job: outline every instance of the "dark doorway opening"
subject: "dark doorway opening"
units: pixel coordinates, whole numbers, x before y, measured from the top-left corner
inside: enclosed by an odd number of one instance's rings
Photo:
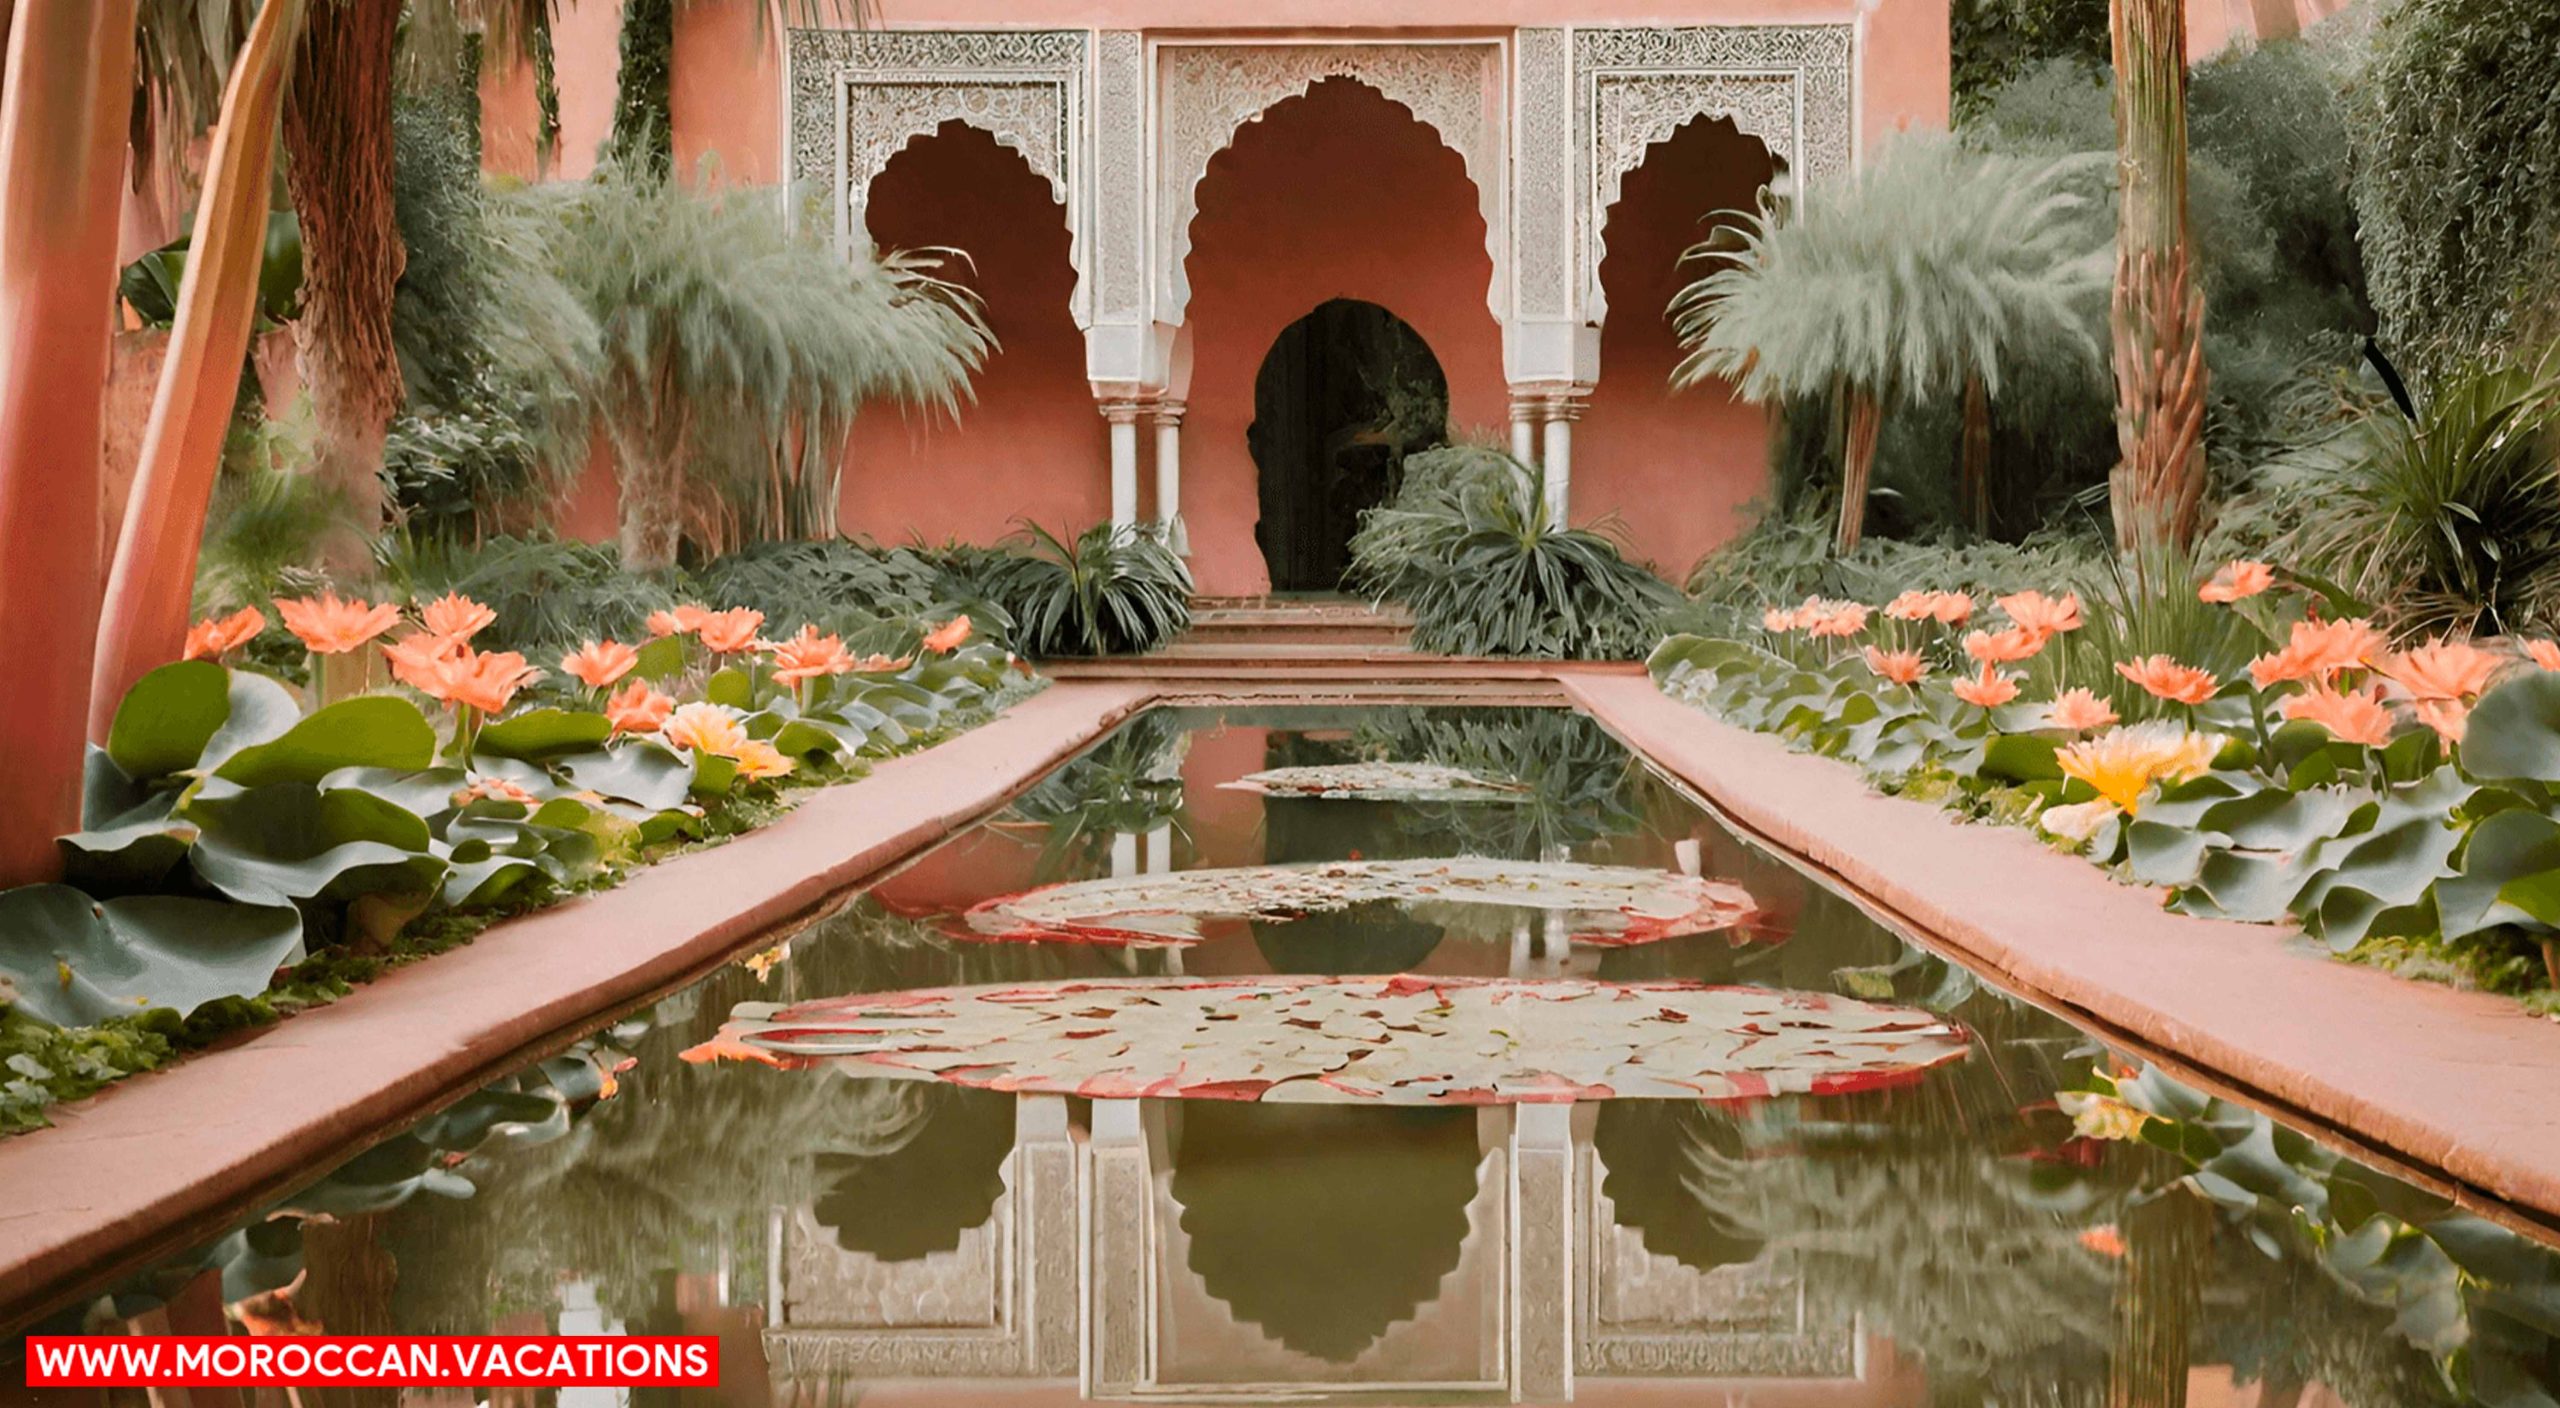
[[[1329,592],[1339,589],[1361,511],[1383,504],[1397,489],[1405,456],[1447,442],[1448,394],[1445,376],[1427,344],[1411,327],[1379,304],[1336,298],[1284,329],[1262,363],[1256,382],[1255,416],[1247,437],[1258,471],[1260,517],[1255,531],[1275,592]]]

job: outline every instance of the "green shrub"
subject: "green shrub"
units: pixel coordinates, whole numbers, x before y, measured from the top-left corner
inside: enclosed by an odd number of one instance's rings
[[[1036,657],[1141,653],[1160,647],[1189,628],[1193,579],[1181,558],[1155,533],[1098,523],[1069,542],[1036,525],[1027,525],[1020,538],[1026,550],[983,566],[985,594],[1012,619],[1017,649]]]
[[[647,639],[646,617],[683,599],[685,584],[679,580],[627,573],[609,546],[541,538],[503,537],[468,546],[435,539],[416,541],[391,556],[386,573],[403,594],[422,601],[457,591],[490,607],[498,616],[484,636],[484,648],[517,649],[539,659],[586,640],[605,637],[630,643]]]
[[[1659,616],[1679,599],[1667,585],[1624,557],[1608,522],[1589,528],[1569,528],[1546,514],[1540,473],[1498,451],[1461,445],[1408,457],[1401,488],[1389,504],[1365,512],[1353,541],[1349,580],[1357,592],[1405,604],[1415,615],[1414,644],[1421,650],[1452,655],[1563,658],[1631,658],[1651,648]]]
[[[1764,607],[1793,604],[1811,596],[1871,602],[1887,600],[1905,589],[1963,591],[1985,605],[2000,595],[2026,590],[2088,590],[2101,577],[2109,550],[2094,536],[2048,531],[2019,546],[1978,541],[1868,539],[1849,555],[1832,554],[1826,527],[1816,516],[1769,514],[1739,538],[1699,561],[1687,583],[1692,599],[1664,618],[1667,632],[1725,636],[1757,628]]]

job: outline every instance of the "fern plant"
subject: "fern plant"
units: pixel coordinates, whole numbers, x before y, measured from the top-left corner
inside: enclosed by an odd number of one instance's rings
[[[1642,654],[1656,642],[1659,616],[1680,600],[1676,592],[1622,554],[1610,523],[1572,528],[1547,513],[1540,472],[1496,450],[1456,446],[1410,457],[1396,499],[1364,514],[1352,542],[1351,584],[1365,595],[1404,603],[1415,615],[1414,645],[1442,655],[1626,658]]]
[[[1013,619],[1015,648],[1036,657],[1141,653],[1158,648],[1189,628],[1193,578],[1181,558],[1155,532],[1100,523],[1070,541],[1028,522],[1017,539],[1025,549],[985,567],[978,580],[990,599]]]

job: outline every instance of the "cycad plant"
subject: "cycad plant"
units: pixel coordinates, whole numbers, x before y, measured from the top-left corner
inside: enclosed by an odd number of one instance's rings
[[[2111,319],[2120,459],[2111,477],[2111,504],[2120,546],[2190,544],[2199,528],[2206,471],[2203,442],[2207,378],[2202,337],[2204,302],[2189,231],[2186,110],[2187,61],[2183,0],[2112,0],[2111,16],[2120,189],[2118,241]]]
[[[1735,222],[1683,258],[1705,271],[1674,298],[1669,311],[1686,353],[1673,376],[1679,386],[1725,377],[1753,402],[1827,402],[1841,415],[1842,502],[1835,542],[1843,553],[1857,546],[1882,417],[1895,407],[1964,398],[1966,499],[1979,519],[1987,502],[1989,419],[2005,368],[2024,358],[2068,359],[2096,367],[2092,298],[2105,279],[2101,252],[2088,247],[2088,222],[2074,217],[2088,201],[2066,184],[2087,158],[2039,160],[1969,151],[1944,138],[1905,137],[1855,175],[1809,194],[1799,208],[1733,212]]]
[[[621,548],[626,566],[643,571],[669,567],[686,537],[715,552],[742,542],[833,535],[842,449],[858,407],[880,397],[955,413],[975,371],[995,345],[973,293],[938,276],[953,255],[946,251],[840,253],[787,226],[780,200],[769,189],[706,190],[634,177],[609,167],[587,183],[532,188],[509,196],[550,217],[553,266],[600,329],[603,356],[588,392],[622,466]]]
[[[989,567],[982,581],[988,595],[1015,623],[1015,647],[1034,657],[1143,653],[1163,645],[1188,628],[1193,581],[1186,565],[1155,530],[1108,524],[1093,525],[1070,542],[1035,524],[1024,525],[1024,548]]]

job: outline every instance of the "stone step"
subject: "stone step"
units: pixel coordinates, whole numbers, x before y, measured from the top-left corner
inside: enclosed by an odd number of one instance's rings
[[[1194,601],[1192,627],[1180,643],[1208,645],[1323,645],[1357,647],[1401,647],[1409,638],[1413,619],[1400,606],[1377,606],[1351,599],[1246,598],[1203,598]]]

